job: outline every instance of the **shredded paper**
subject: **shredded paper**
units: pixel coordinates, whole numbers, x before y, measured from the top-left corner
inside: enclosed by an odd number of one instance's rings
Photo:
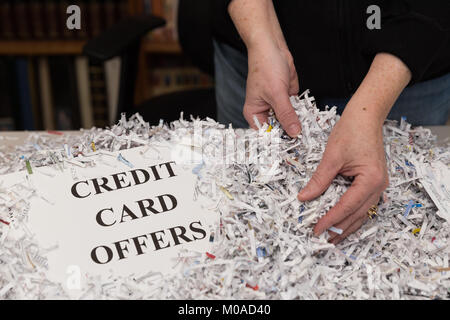
[[[168,275],[151,272],[140,276],[118,277],[112,273],[103,280],[86,274],[88,284],[79,298],[84,299],[450,299],[449,241],[450,231],[448,175],[450,160],[450,146],[436,146],[436,137],[423,127],[412,128],[403,118],[401,122],[386,121],[383,129],[390,184],[383,195],[376,218],[365,223],[361,229],[336,246],[327,242],[327,232],[316,238],[312,231],[314,224],[339,200],[352,181],[339,175],[324,194],[312,201],[303,203],[297,200],[297,194],[308,182],[321,160],[331,130],[339,119],[335,107],[320,112],[308,91],[300,96],[290,98],[302,125],[302,132],[296,140],[287,136],[274,116],[269,116],[269,123],[259,124],[259,130],[237,129],[219,124],[211,119],[182,119],[166,125],[162,120],[158,126],[149,126],[138,113],[128,119],[123,115],[119,123],[109,128],[84,130],[78,135],[48,133],[31,133],[24,144],[13,149],[0,146],[0,175],[26,169],[30,175],[37,171],[50,176],[58,175],[62,170],[71,170],[73,180],[80,179],[77,167],[115,165],[120,161],[133,168],[131,163],[121,155],[113,157],[118,151],[143,145],[142,157],[157,153],[156,146],[172,143],[185,146],[189,153],[179,157],[190,165],[197,179],[193,197],[201,196],[208,199],[203,205],[220,215],[220,223],[209,226],[211,247],[210,252],[181,251],[175,263],[181,271]],[[41,248],[27,227],[27,219],[30,209],[30,197],[44,197],[32,184],[22,181],[7,189],[0,185],[0,299],[62,299],[70,297],[61,284],[50,281],[45,274],[47,266],[46,254],[55,248]],[[101,160],[92,161],[91,154],[102,154]]]

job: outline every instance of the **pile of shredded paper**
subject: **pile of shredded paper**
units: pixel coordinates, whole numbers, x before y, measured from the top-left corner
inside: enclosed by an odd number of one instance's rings
[[[70,159],[84,160],[93,152],[109,152],[140,146],[147,146],[146,152],[151,152],[152,146],[169,142],[182,143],[201,153],[203,158],[191,170],[199,177],[193,195],[209,198],[209,209],[220,212],[220,224],[211,227],[211,250],[207,252],[182,251],[175,262],[182,271],[168,276],[150,272],[139,277],[117,277],[112,274],[106,280],[88,276],[88,285],[79,299],[448,299],[450,295],[450,275],[449,260],[450,228],[444,212],[450,198],[450,191],[435,181],[432,168],[448,170],[450,163],[450,146],[436,146],[436,139],[428,129],[412,127],[402,119],[401,123],[387,121],[384,126],[384,139],[390,182],[379,206],[378,217],[368,222],[358,231],[336,246],[327,242],[327,234],[317,237],[313,236],[312,227],[339,199],[352,182],[339,175],[324,194],[313,201],[302,203],[297,200],[298,191],[306,184],[319,164],[332,128],[339,119],[335,108],[319,112],[312,97],[306,92],[298,97],[290,97],[302,125],[302,134],[296,139],[289,138],[274,117],[269,118],[271,124],[263,124],[256,130],[226,127],[210,119],[179,120],[167,125],[162,122],[157,126],[150,126],[137,114],[128,119],[124,117],[112,128],[83,130],[80,135],[64,134],[51,140],[46,133],[31,133],[25,144],[12,150],[0,147],[0,174],[29,169],[38,170],[42,166],[52,166],[54,176],[62,169],[71,168]],[[68,297],[61,284],[50,282],[45,275],[46,261],[45,254],[52,248],[40,248],[25,225],[29,208],[28,199],[0,186],[0,299],[55,299]],[[28,190],[30,196],[39,196],[39,190]],[[440,204],[433,198],[443,194]],[[21,232],[10,233],[10,228]]]

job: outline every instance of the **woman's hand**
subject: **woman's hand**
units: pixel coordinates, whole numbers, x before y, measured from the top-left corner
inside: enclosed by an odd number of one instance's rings
[[[387,177],[382,138],[382,125],[395,101],[411,79],[411,74],[408,68],[399,58],[388,53],[379,53],[375,57],[365,78],[347,105],[341,119],[333,130],[328,142],[322,161],[310,182],[299,194],[298,198],[302,201],[311,200],[325,191],[337,174],[341,174],[355,177],[352,185],[343,196],[335,207],[319,220],[315,228],[316,236],[333,225],[344,230],[342,236],[332,235],[334,244],[359,228],[365,222],[368,208],[378,202],[379,196],[387,185]],[[254,114],[261,123],[266,120],[270,107],[274,110],[277,117],[283,127],[291,137],[298,135],[301,131],[299,120],[289,101],[289,95],[298,94],[298,78],[292,58],[285,41],[271,0],[232,0],[228,8],[231,17],[240,35],[247,47],[249,63],[249,70],[244,115],[251,126],[255,129]]]
[[[257,129],[253,118],[255,115],[260,123],[266,122],[270,109],[273,109],[279,122],[288,134],[292,137],[297,136],[301,130],[300,122],[289,100],[289,96],[298,94],[299,87],[297,75],[292,56],[287,48],[280,48],[273,42],[267,41],[248,48],[248,63],[249,67],[247,80],[246,93],[246,99],[243,113],[245,118],[252,128]]]
[[[315,226],[314,232],[317,236],[332,226],[343,230],[341,236],[331,231],[329,241],[336,244],[349,235],[359,229],[368,218],[367,211],[373,205],[377,205],[382,192],[388,185],[388,177],[383,143],[382,130],[381,126],[349,118],[342,117],[333,130],[330,136],[321,162],[307,186],[300,193],[298,198],[302,201],[311,200],[322,194],[329,186],[337,174],[349,177],[354,177],[352,184],[340,200]]]
[[[298,94],[299,87],[297,74],[292,56],[288,48],[282,32],[271,0],[232,0],[228,8],[229,13],[247,48],[249,69],[247,78],[246,97],[243,114],[250,126],[255,129],[254,115],[260,123],[266,122],[269,111],[272,108],[285,131],[292,137],[296,137],[301,131],[300,122],[289,100],[289,96]]]
[[[309,201],[322,194],[329,186],[337,174],[354,177],[352,184],[336,205],[323,217],[319,220],[314,229],[314,234],[319,235],[332,226],[344,230],[341,235],[331,232],[329,241],[336,244],[352,233],[359,229],[368,217],[367,212],[370,207],[377,204],[381,193],[388,185],[388,177],[383,143],[382,128],[383,123],[398,96],[411,79],[411,74],[408,68],[399,58],[387,53],[379,53],[374,59],[370,69],[360,86],[347,105],[342,116],[331,133],[321,162],[308,184],[298,195],[299,201]]]

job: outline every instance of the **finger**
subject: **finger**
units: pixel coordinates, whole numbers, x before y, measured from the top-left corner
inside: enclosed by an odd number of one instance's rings
[[[338,234],[337,233],[328,231],[330,235],[329,239],[328,237],[328,242],[331,242],[336,238],[344,235],[351,226],[357,221],[363,219],[364,221],[369,217],[367,216],[362,216],[358,213],[354,213],[343,221],[335,226],[334,227],[342,230],[342,233]]]
[[[349,216],[339,223],[333,226],[336,228],[343,230],[343,235],[347,229],[355,222],[359,219],[364,218],[364,219],[368,219],[368,213],[367,213],[370,207],[377,204],[378,202],[379,197],[374,194],[373,196],[369,198],[369,200],[364,203],[355,213]],[[330,238],[327,240],[331,241],[334,238],[339,235],[333,232],[333,234],[330,234]]]
[[[298,95],[299,89],[299,82],[297,73],[294,68],[294,73],[292,77],[291,78],[289,89],[289,94],[290,96],[294,95]]]
[[[331,183],[338,173],[341,168],[335,164],[337,163],[325,154],[324,157],[317,168],[313,175],[305,187],[299,192],[298,197],[299,201],[309,201],[316,198],[320,195],[329,187]]]
[[[361,217],[363,218],[358,219],[343,232],[343,234],[339,235],[329,242],[335,244],[335,245],[339,243],[351,234],[355,232],[360,229],[360,227],[364,224],[367,219],[366,217]]]
[[[259,128],[258,127],[255,122],[255,117],[261,125],[266,122],[267,122],[268,116],[268,111],[254,111],[260,109],[264,109],[260,107],[254,108],[250,105],[246,103],[244,107],[243,113],[244,117],[249,124],[251,128],[256,130]],[[267,106],[267,110],[270,108],[268,104]]]
[[[275,90],[275,94],[273,97],[272,106],[275,112],[277,118],[283,128],[287,133],[291,137],[297,137],[301,131],[301,127],[300,122],[296,113],[289,99],[288,91],[284,88],[280,88],[280,90]]]
[[[357,176],[348,190],[344,194],[336,205],[328,211],[326,215],[319,220],[314,229],[314,232],[317,236],[330,227],[337,224],[360,208],[374,194],[374,190],[372,190],[371,185],[360,176]]]

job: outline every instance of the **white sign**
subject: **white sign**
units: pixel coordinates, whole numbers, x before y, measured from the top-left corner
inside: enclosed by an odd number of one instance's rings
[[[48,253],[48,277],[52,280],[60,281],[66,289],[77,290],[78,285],[83,286],[83,277],[87,274],[105,277],[112,271],[115,275],[124,276],[133,275],[137,277],[150,271],[161,272],[165,274],[174,270],[177,254],[181,248],[193,250],[203,254],[208,251],[210,230],[219,217],[215,212],[202,207],[201,202],[194,200],[194,189],[195,177],[191,168],[179,165],[171,157],[170,148],[161,148],[158,153],[151,150],[146,153],[147,157],[141,154],[143,147],[120,151],[123,161],[109,155],[98,155],[89,158],[96,161],[96,166],[83,168],[67,163],[63,171],[49,167],[34,168],[33,173],[27,177],[41,195],[29,198],[31,204],[28,215],[28,227],[35,234],[40,246],[49,247],[58,244],[58,249]],[[0,177],[1,187],[6,188],[26,179],[28,172],[24,171]]]

